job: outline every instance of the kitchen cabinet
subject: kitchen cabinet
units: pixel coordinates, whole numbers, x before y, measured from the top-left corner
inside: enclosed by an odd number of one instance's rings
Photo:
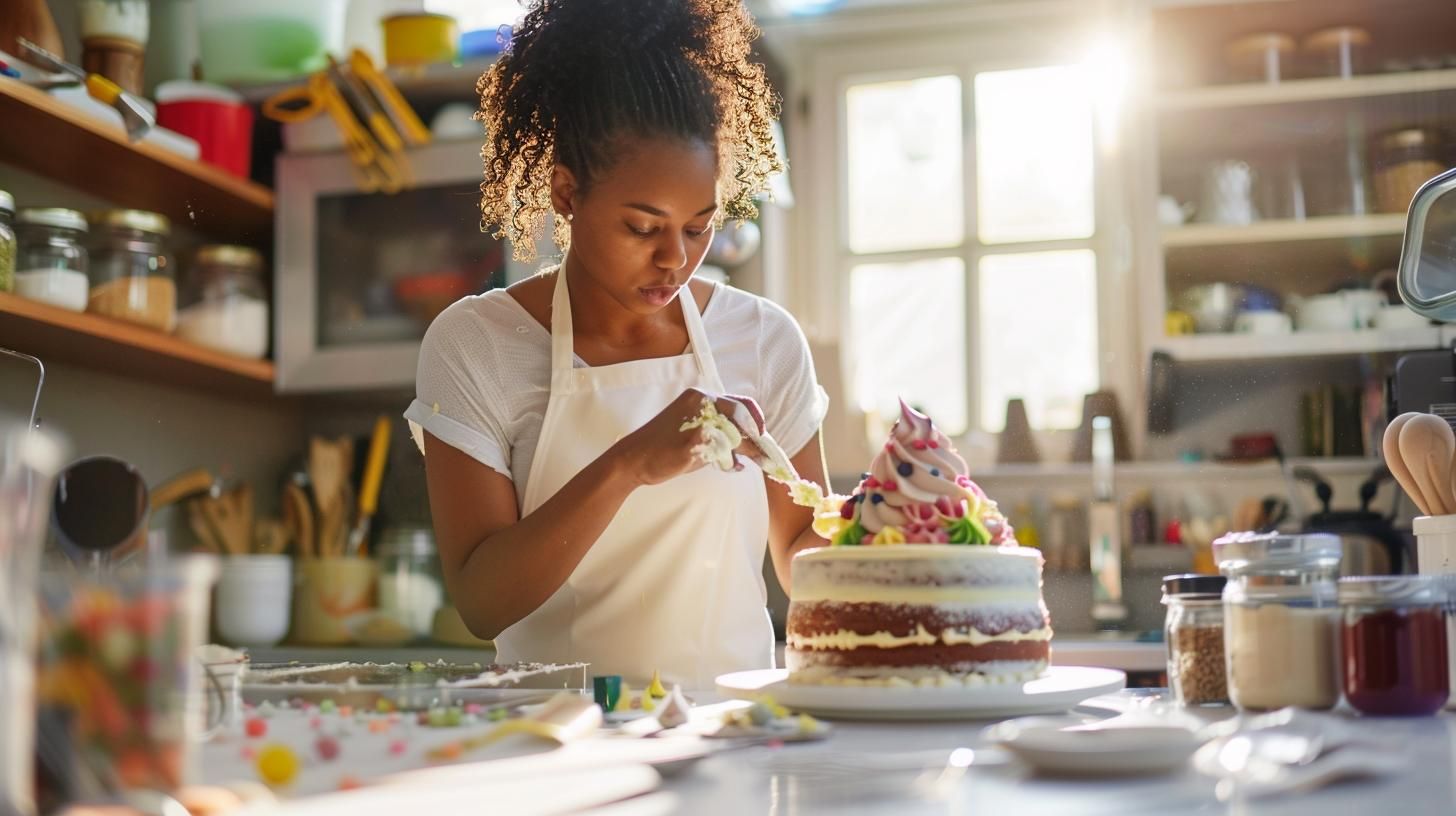
[[[511,261],[508,244],[480,233],[478,201],[481,170],[478,140],[440,142],[408,153],[414,185],[395,194],[359,192],[353,167],[343,154],[292,154],[279,157],[275,272],[275,349],[278,389],[283,392],[328,392],[410,388],[413,384],[420,341],[432,317],[458,297],[505,285],[526,276],[528,267]]]

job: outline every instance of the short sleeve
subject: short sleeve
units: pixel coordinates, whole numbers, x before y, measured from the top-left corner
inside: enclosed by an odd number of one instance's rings
[[[497,349],[491,338],[490,324],[474,309],[474,299],[468,298],[451,305],[434,320],[423,339],[417,366],[416,397],[405,413],[417,445],[424,451],[423,430],[510,479],[509,445],[503,418],[506,407],[499,401],[504,393],[498,378]]]
[[[772,301],[762,300],[763,311],[758,353],[760,363],[758,392],[768,431],[786,452],[793,456],[802,450],[819,430],[828,411],[829,398],[817,379],[809,346],[801,328],[790,314]]]

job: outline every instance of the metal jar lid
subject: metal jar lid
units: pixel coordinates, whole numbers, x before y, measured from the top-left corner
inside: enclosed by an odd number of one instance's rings
[[[1403,129],[1391,132],[1381,138],[1381,148],[1388,150],[1438,146],[1440,142],[1440,133],[1432,129],[1415,127]]]
[[[211,264],[261,268],[261,256],[259,252],[249,247],[236,245],[215,244],[201,247],[196,253],[196,262],[200,264]]]
[[[84,232],[88,230],[88,223],[84,215],[76,210],[63,208],[26,208],[19,211],[17,218],[17,223],[73,230]]]
[[[91,225],[122,229],[128,229],[165,236],[170,234],[170,221],[163,215],[147,211],[127,209],[114,209],[94,212],[88,216]]]
[[[1162,589],[1165,601],[1169,598],[1176,597],[1187,599],[1215,599],[1221,597],[1227,578],[1222,575],[1188,574],[1175,574],[1162,577]]]
[[[1447,602],[1450,582],[1442,580],[1442,576],[1426,575],[1382,575],[1378,576],[1361,576],[1342,578],[1338,581],[1337,596],[1340,603],[1345,604],[1388,606],[1428,606],[1441,605]]]
[[[1243,532],[1229,534],[1214,541],[1212,547],[1214,559],[1223,575],[1236,575],[1247,571],[1288,570],[1337,567],[1341,559],[1342,543],[1338,536],[1326,533],[1288,535],[1275,533],[1261,534]]]
[[[13,196],[8,192],[4,190],[0,190],[0,211],[14,213],[15,208]]]

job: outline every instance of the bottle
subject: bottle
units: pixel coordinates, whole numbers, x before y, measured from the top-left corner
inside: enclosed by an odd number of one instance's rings
[[[1088,511],[1090,562],[1093,579],[1093,619],[1101,628],[1117,628],[1126,621],[1128,614],[1123,595],[1122,568],[1122,544],[1119,506],[1116,500],[1113,481],[1114,444],[1110,417],[1100,416],[1092,419],[1093,495]]]

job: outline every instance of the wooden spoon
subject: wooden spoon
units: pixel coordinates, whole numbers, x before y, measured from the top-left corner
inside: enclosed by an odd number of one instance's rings
[[[301,486],[291,482],[285,486],[282,501],[284,521],[295,544],[299,558],[311,558],[315,556],[315,545],[313,511],[307,495]]]
[[[1447,421],[1433,415],[1421,414],[1409,419],[1400,430],[1399,443],[1401,457],[1428,502],[1427,512],[1431,515],[1448,515],[1456,513],[1456,497],[1452,491],[1452,460],[1456,453],[1456,437]]]
[[[1430,505],[1402,456],[1399,443],[1401,429],[1413,418],[1421,414],[1414,412],[1408,412],[1393,419],[1389,424],[1384,434],[1382,447],[1385,460],[1392,473],[1404,491],[1417,505],[1423,514],[1431,515]]]

